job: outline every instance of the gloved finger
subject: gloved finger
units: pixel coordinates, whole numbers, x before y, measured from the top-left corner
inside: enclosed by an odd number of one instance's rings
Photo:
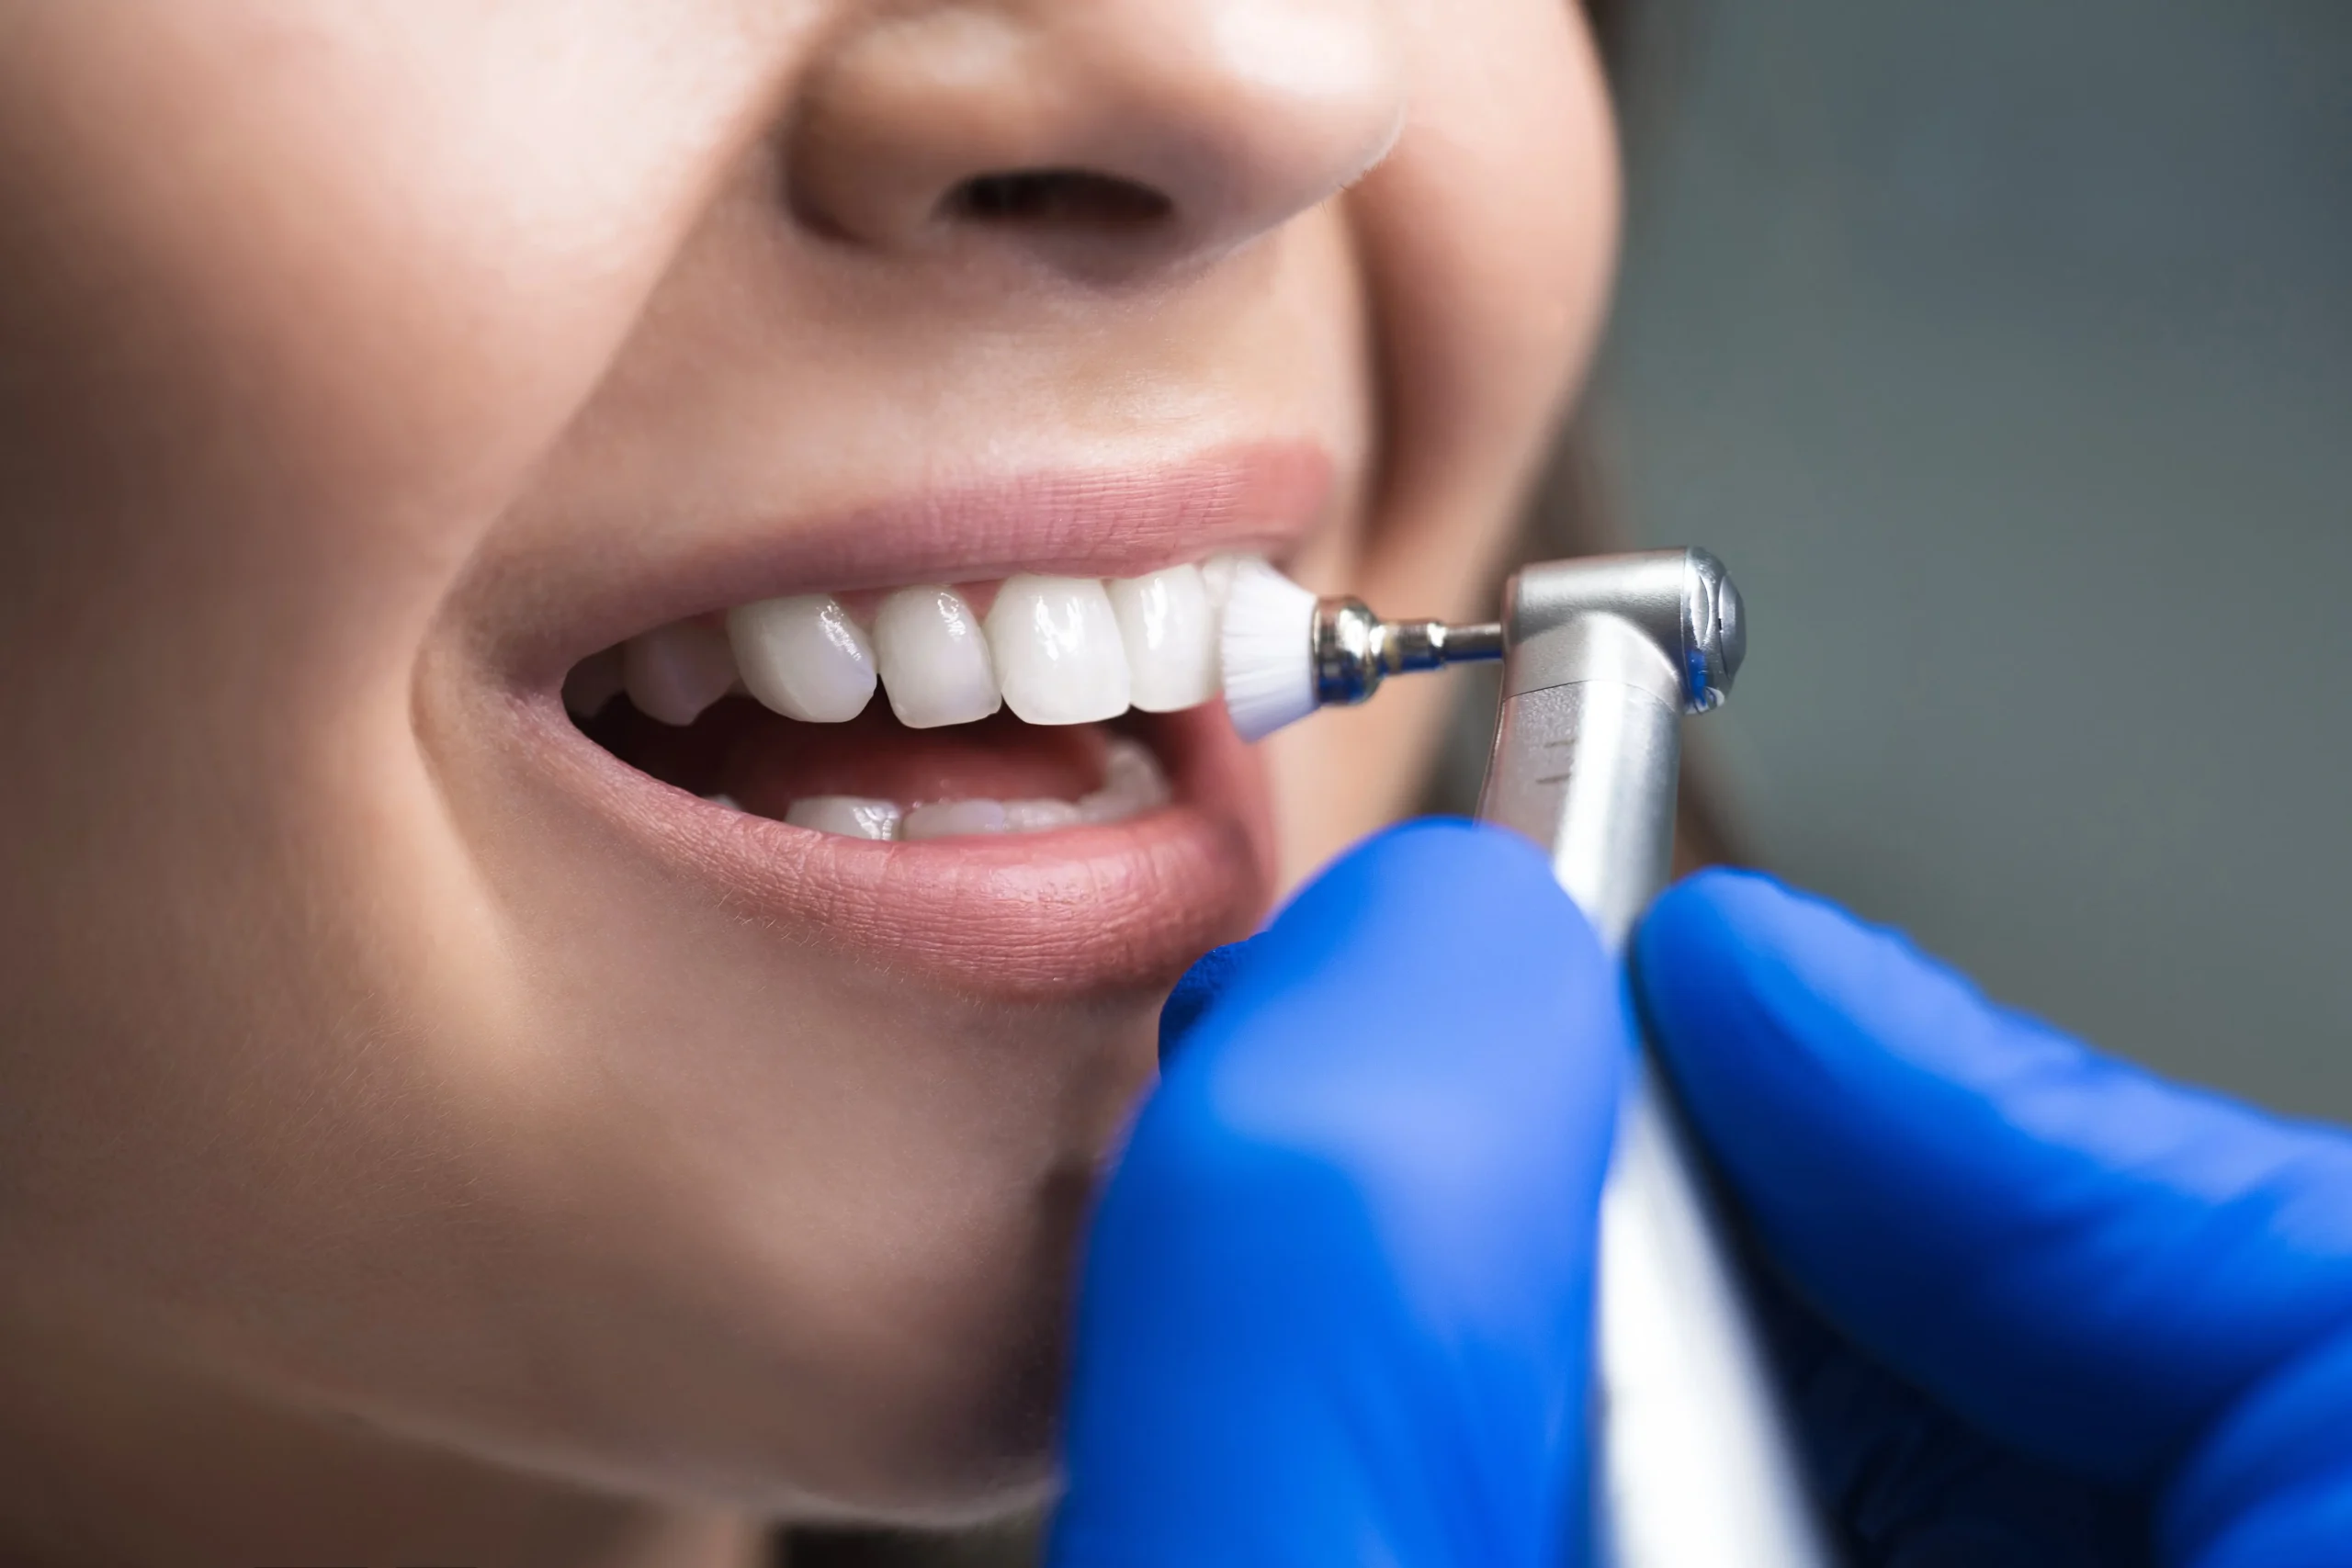
[[[1067,1441],[1068,1492],[1053,1529],[1053,1561],[1061,1567],[1392,1562],[1553,1568],[1580,1536],[1595,1215],[1628,1037],[1621,987],[1591,933],[1532,848],[1504,834],[1461,824],[1422,824],[1383,836],[1340,861],[1238,954],[1138,1119],[1102,1200],[1087,1245]]]
[[[1202,957],[1182,976],[1162,1007],[1159,1025],[1159,1057],[1164,1072],[1195,1025],[1239,972],[1253,938],[1220,946]]]
[[[2159,1517],[2162,1561],[2211,1568],[2338,1568],[2352,1535],[2352,1328],[2284,1360],[2245,1393],[2181,1467],[2167,1491]]]
[[[2146,1482],[2250,1386],[2352,1321],[2352,1141],[2158,1080],[1984,1000],[1970,985],[1895,937],[1756,875],[1707,873],[1668,893],[1638,934],[1636,989],[1691,1114],[1771,1255],[1806,1298],[1859,1345],[1983,1429],[2029,1452],[2113,1483]]]
[[[1998,1564],[2002,1568],[2149,1568],[2149,1499],[2144,1489],[2107,1485],[2001,1444],[1879,1363],[1794,1297],[1770,1269],[1750,1272],[1750,1301],[1790,1405],[1813,1494],[1843,1537],[1848,1568],[1922,1568],[1930,1564]]]

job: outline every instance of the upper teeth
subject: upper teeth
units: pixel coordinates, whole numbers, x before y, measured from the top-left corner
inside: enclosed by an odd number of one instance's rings
[[[1216,629],[1227,562],[1217,560],[1202,567],[1187,564],[1122,581],[1017,575],[1002,583],[984,619],[952,586],[926,585],[899,589],[881,599],[868,628],[831,594],[793,595],[741,605],[726,614],[723,631],[708,618],[676,622],[631,639],[618,655],[618,681],[639,710],[666,724],[685,725],[737,684],[780,715],[805,721],[844,722],[865,709],[879,681],[899,722],[915,728],[974,722],[1007,705],[1026,723],[1060,726],[1111,718],[1131,706],[1167,712],[1205,703],[1219,692]],[[593,675],[567,684],[567,698],[591,709],[608,691]]]
[[[1002,701],[989,644],[979,621],[961,594],[950,588],[903,590],[889,595],[876,611],[874,642],[891,705],[902,724],[921,729],[977,720],[997,712]]]
[[[1132,580],[1113,581],[1108,588],[1129,666],[1132,705],[1149,712],[1174,711],[1207,702],[1220,687],[1216,628],[1217,613],[1199,570],[1186,565]]]
[[[621,679],[635,705],[648,716],[672,725],[686,725],[734,682],[737,664],[724,635],[706,623],[682,620],[632,639],[622,649]]]
[[[1091,722],[1115,716],[1128,707],[1132,678],[1115,615],[1102,582],[1093,580],[1023,576],[1004,582],[988,616],[988,628],[999,682],[1016,716],[1032,724],[1053,725]]]
[[[838,722],[855,717],[870,699],[876,680],[873,651],[866,635],[831,595],[797,595],[741,605],[727,615],[727,634],[741,680],[759,702],[787,717],[818,722]]]

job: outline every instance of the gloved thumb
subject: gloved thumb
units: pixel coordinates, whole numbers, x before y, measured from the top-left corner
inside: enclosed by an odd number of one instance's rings
[[[1381,1562],[1555,1568],[1581,1538],[1595,1213],[1628,1041],[1621,987],[1589,929],[1530,846],[1468,824],[1423,824],[1382,836],[1340,860],[1252,942],[1218,958],[1221,985],[1189,987],[1178,1006],[1193,1016],[1107,1186],[1086,1247],[1067,1448],[1068,1491],[1052,1535],[1057,1566]]]

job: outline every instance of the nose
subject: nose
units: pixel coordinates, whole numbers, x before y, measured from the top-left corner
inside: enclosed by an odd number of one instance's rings
[[[785,137],[785,175],[794,209],[804,222],[842,241],[891,252],[922,252],[984,235],[1019,244],[1072,271],[1129,271],[1223,254],[1334,194],[1381,159],[1403,122],[1405,69],[1390,0],[993,0],[894,8],[841,34],[811,62]]]

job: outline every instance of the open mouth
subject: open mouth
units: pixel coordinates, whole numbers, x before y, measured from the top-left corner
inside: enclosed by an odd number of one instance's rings
[[[1157,717],[1203,708],[1219,698],[1218,622],[1235,557],[1221,556],[1119,580],[1018,575],[989,584],[923,584],[880,592],[792,594],[665,624],[582,660],[565,680],[565,703],[584,732],[629,766],[711,802],[820,833],[883,842],[1035,833],[1128,823],[1170,805],[1182,728]]]
[[[1264,910],[1277,879],[1270,780],[1225,715],[1218,657],[1221,585],[1241,559],[1287,557],[1328,513],[1333,468],[1317,446],[1270,443],[1195,454],[1164,465],[1023,472],[972,488],[914,493],[857,510],[639,524],[626,550],[549,549],[504,562],[483,588],[516,609],[490,645],[545,799],[533,819],[555,828],[588,878],[624,876],[684,923],[718,912],[706,938],[833,952],[848,975],[876,966],[968,994],[1028,997],[1168,983],[1205,949],[1245,933]]]

